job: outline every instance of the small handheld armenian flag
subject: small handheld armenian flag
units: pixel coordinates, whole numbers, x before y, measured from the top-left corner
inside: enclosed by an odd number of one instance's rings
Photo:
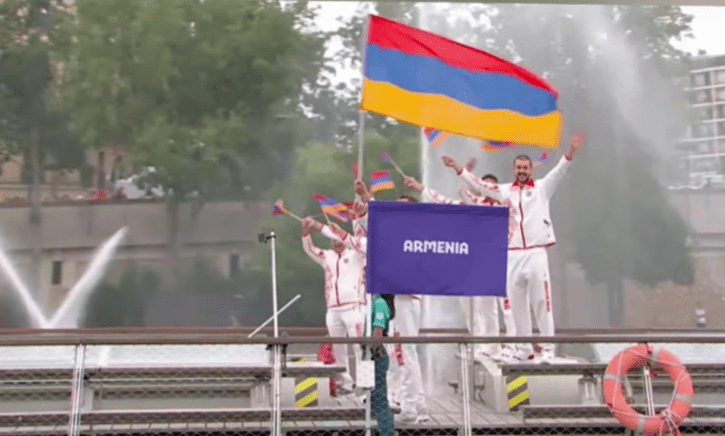
[[[343,204],[331,199],[316,193],[314,197],[318,204],[321,208],[326,217],[329,215],[345,223],[346,223],[351,219],[347,211],[347,207]]]
[[[392,179],[387,171],[378,171],[371,174],[370,179],[370,193],[373,194],[385,190],[390,190],[395,189],[395,185]]]
[[[386,163],[390,164],[401,176],[406,177],[406,176],[402,170],[398,165],[393,159],[389,152],[385,151],[379,153],[382,160]]]
[[[290,216],[298,220],[299,221],[303,221],[298,216],[292,213],[288,210],[285,207],[282,199],[278,199],[274,204],[272,214],[273,216],[286,215]]]
[[[510,142],[487,141],[481,141],[481,148],[485,151],[500,151],[515,145],[514,143]]]
[[[434,148],[438,148],[450,135],[450,134],[437,129],[429,128],[424,128],[423,131],[428,141]]]

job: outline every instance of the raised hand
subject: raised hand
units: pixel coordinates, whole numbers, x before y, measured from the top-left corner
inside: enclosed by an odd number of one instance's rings
[[[310,218],[312,228],[318,231],[321,231],[324,225],[318,221],[312,218]]]
[[[442,156],[442,159],[444,166],[451,168],[455,170],[457,174],[461,174],[463,170],[463,168],[457,163],[455,159],[451,157],[446,155],[447,156]]]
[[[340,227],[335,223],[331,223],[327,226],[329,226],[333,233],[334,233],[342,239],[344,239],[346,235],[346,232]]]
[[[467,162],[465,166],[465,169],[470,172],[474,169],[477,162],[475,158],[470,158]]]
[[[404,185],[409,188],[418,192],[422,192],[424,188],[424,186],[414,178],[409,176],[405,176],[407,177],[404,177]]]
[[[313,225],[314,220],[310,217],[306,217],[300,221],[302,235],[305,236],[309,234],[314,224]]]
[[[353,213],[357,218],[364,216],[367,212],[367,208],[366,204],[360,201],[356,201],[353,205]]]
[[[571,160],[579,149],[583,146],[586,141],[586,134],[582,131],[578,131],[573,134],[570,138],[569,143],[569,149],[566,154],[567,159]]]
[[[369,201],[370,197],[370,195],[365,184],[362,180],[357,180],[354,186],[356,194],[360,196],[363,201],[365,202]]]

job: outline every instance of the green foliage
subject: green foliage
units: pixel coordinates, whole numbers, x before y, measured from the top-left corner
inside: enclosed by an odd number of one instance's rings
[[[24,309],[17,299],[9,296],[2,296],[0,299],[0,328],[28,328],[28,319]]]
[[[103,283],[93,292],[87,307],[85,316],[82,324],[86,327],[120,327],[143,326],[146,304],[154,294],[160,290],[160,279],[155,272],[148,270],[138,270],[133,268],[124,272],[117,284]]]
[[[38,154],[41,165],[45,162],[45,155],[52,155],[56,163],[45,169],[58,170],[78,167],[83,162],[84,150],[78,140],[69,132],[65,115],[49,107],[46,101],[49,88],[55,75],[54,63],[57,59],[57,49],[67,37],[62,26],[71,17],[60,1],[49,1],[42,4],[27,0],[10,0],[0,3],[0,145],[12,154],[33,152]],[[49,14],[41,13],[41,7],[47,7]]]
[[[88,146],[101,146],[110,141],[129,144],[135,165],[156,167],[157,181],[179,198],[194,191],[209,195],[217,194],[258,195],[271,184],[272,175],[285,171],[294,146],[298,144],[300,126],[293,121],[280,120],[280,115],[295,114],[303,81],[317,75],[322,59],[322,37],[314,33],[301,33],[298,25],[308,14],[303,4],[284,9],[277,3],[260,0],[233,2],[222,0],[167,2],[148,2],[141,0],[112,0],[100,3],[89,0],[79,0],[77,4],[78,20],[70,25],[76,40],[66,45],[64,55],[68,61],[54,101],[56,105],[72,111],[74,129]]]
[[[228,278],[207,262],[202,260],[197,260],[185,274],[183,279],[174,291],[186,293],[210,293],[234,295],[240,292],[239,277],[234,277]]]

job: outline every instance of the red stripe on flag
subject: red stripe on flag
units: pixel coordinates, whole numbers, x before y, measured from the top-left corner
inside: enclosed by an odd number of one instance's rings
[[[522,67],[484,51],[420,29],[378,16],[371,15],[368,33],[368,43],[372,43],[384,49],[394,49],[408,54],[436,58],[452,66],[476,72],[496,72],[515,77],[534,86],[549,91],[558,99],[558,93],[548,82]]]

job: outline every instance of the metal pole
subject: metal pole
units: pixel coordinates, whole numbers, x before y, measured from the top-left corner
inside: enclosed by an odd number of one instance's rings
[[[647,415],[654,415],[655,411],[653,393],[652,383],[650,373],[650,369],[649,365],[644,365],[642,369],[643,371],[643,377],[644,389],[646,397],[647,407]]]
[[[466,343],[460,344],[461,362],[461,385],[463,409],[462,411],[463,415],[463,436],[471,436],[472,432],[471,430],[470,413],[470,398],[468,374],[469,369],[468,358],[468,348]]]
[[[248,335],[248,339],[255,335],[268,324],[275,319],[275,317],[284,311],[290,306],[297,300],[302,297],[299,293],[298,295],[291,300],[284,306],[281,308],[256,329]]]
[[[71,389],[71,407],[69,419],[68,436],[77,436],[80,434],[81,414],[81,410],[83,394],[84,380],[85,356],[86,346],[80,343],[76,348],[73,377]]]
[[[274,431],[273,436],[281,436],[281,362],[281,345],[277,344],[274,347],[274,402],[273,407],[274,423],[273,427]]]
[[[276,235],[274,231],[270,231],[271,249],[271,264],[273,300],[273,304],[274,338],[278,338],[278,312],[277,291],[276,268],[276,256],[275,249]]]
[[[281,347],[280,343],[273,346],[273,395],[273,421],[272,426],[273,432],[273,436],[281,436],[281,403],[280,399],[281,381],[281,363],[280,361]],[[275,340],[279,335],[278,312],[278,302],[276,274],[276,235],[274,231],[270,231],[269,237],[271,244],[271,265],[273,300],[273,316],[274,336]]]
[[[362,93],[361,95],[361,108],[359,112],[358,151],[358,178],[362,181],[363,167],[364,143],[365,117],[365,112],[362,108]],[[364,84],[365,74],[366,48],[368,30],[370,21],[368,16],[365,22],[362,30],[361,53],[361,83]]]
[[[358,150],[358,180],[362,180],[364,168],[363,164],[364,148],[365,112],[362,108],[362,91],[361,93],[361,107],[359,113]],[[361,81],[364,87],[365,73],[366,48],[369,24],[370,22],[369,14],[363,26],[362,32],[361,49]],[[371,391],[367,388],[365,394],[366,399],[365,404],[365,432],[366,436],[371,436],[371,424],[372,420],[371,405]],[[366,299],[364,316],[365,324],[365,336],[370,337],[372,332],[370,317],[371,305],[371,298]],[[363,355],[363,360],[367,359],[371,347],[367,346]]]

